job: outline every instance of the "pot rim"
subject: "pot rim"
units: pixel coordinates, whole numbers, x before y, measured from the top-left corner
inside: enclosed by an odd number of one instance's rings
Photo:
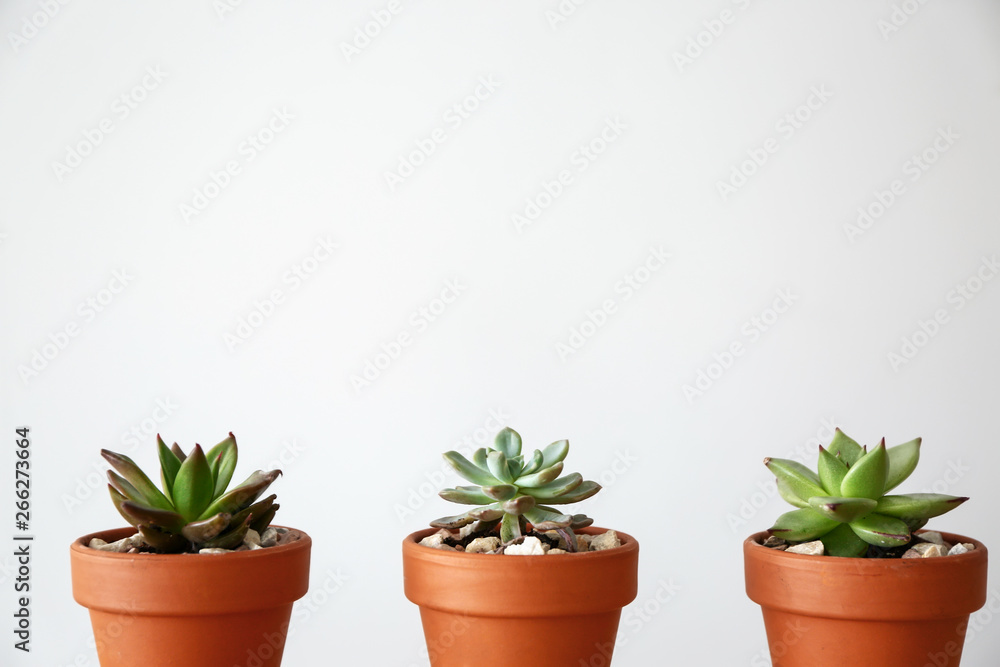
[[[427,528],[409,534],[403,541],[404,554],[421,558],[425,557],[446,564],[450,559],[456,566],[461,560],[505,557],[505,554],[477,553],[470,553],[437,549],[421,546],[418,541],[435,533],[441,529]],[[620,557],[624,554],[639,550],[638,541],[629,534],[616,530],[590,526],[573,532],[588,534],[601,534],[613,530],[618,536],[622,544],[618,548],[580,553],[568,552],[557,556],[563,555],[579,559],[584,558],[594,559]]]
[[[88,534],[78,538],[70,545],[71,552],[85,558],[91,557],[130,560],[140,557],[145,561],[153,562],[174,560],[179,557],[192,556],[212,557],[218,559],[224,558],[228,560],[239,558],[258,558],[265,557],[270,553],[289,551],[310,547],[312,541],[310,536],[304,531],[290,527],[273,524],[269,527],[282,528],[300,535],[300,539],[284,544],[255,550],[237,551],[221,554],[176,553],[170,554],[152,553],[148,552],[140,554],[101,551],[87,546],[93,538],[106,539],[104,536],[122,534],[112,542],[135,534],[137,530],[131,526],[108,529]]]

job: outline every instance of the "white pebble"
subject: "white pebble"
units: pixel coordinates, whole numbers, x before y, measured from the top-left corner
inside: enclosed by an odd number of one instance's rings
[[[243,544],[247,545],[252,550],[254,546],[259,547],[261,542],[261,538],[258,532],[252,529],[248,529],[243,541]]]
[[[529,536],[520,544],[513,544],[506,547],[504,553],[506,555],[525,555],[529,556],[536,555],[545,555],[549,548],[547,544],[543,544],[537,537]]]
[[[564,554],[568,553],[567,551],[559,548],[551,548],[547,553],[547,555],[553,555]]]
[[[198,554],[219,554],[230,553],[232,550],[217,548],[206,548],[199,550]]]
[[[787,553],[791,553],[809,555],[825,555],[825,549],[823,543],[819,539],[814,541],[788,547],[786,551]]]
[[[970,551],[963,542],[955,545],[948,551],[947,556],[960,555],[966,553]]]
[[[276,546],[278,539],[278,533],[276,529],[272,527],[268,527],[261,536],[260,543],[262,547],[271,547]]]
[[[597,551],[617,548],[621,546],[620,540],[616,532],[612,530],[601,535],[595,536],[590,540],[589,549],[592,551]]]
[[[466,546],[465,551],[468,553],[486,553],[494,551],[500,547],[500,538],[493,536],[488,537],[482,537],[474,539]]]
[[[913,546],[912,550],[917,552],[924,558],[940,557],[946,555],[946,551],[944,547],[936,543],[921,543]]]
[[[919,537],[927,542],[940,545],[946,549],[949,549],[951,545],[946,542],[940,532],[934,531],[927,531],[925,532],[919,533]]]

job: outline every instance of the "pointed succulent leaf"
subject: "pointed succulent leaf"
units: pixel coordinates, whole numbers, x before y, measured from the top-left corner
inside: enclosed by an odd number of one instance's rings
[[[122,517],[132,526],[138,526],[139,521],[125,511],[122,507],[122,503],[126,502],[128,499],[113,486],[109,484],[108,487],[113,504]]]
[[[489,470],[487,459],[488,451],[486,448],[478,448],[473,454],[472,462],[476,466],[484,471],[488,472]]]
[[[907,526],[912,533],[924,527],[927,523],[929,519],[917,518],[905,518],[901,519]]]
[[[487,460],[491,474],[494,477],[504,484],[512,484],[515,480],[511,474],[507,464],[506,456],[503,452],[494,450],[489,452]]]
[[[431,522],[430,525],[436,528],[444,528],[450,530],[457,529],[467,525],[473,523],[476,519],[468,514],[463,514],[451,516],[443,517]]]
[[[842,524],[821,537],[827,555],[838,557],[862,557],[867,551],[869,544],[858,537],[848,524]]]
[[[110,485],[123,496],[128,499],[143,504],[147,504],[142,494],[126,480],[112,470],[108,470],[107,475]]]
[[[523,514],[527,511],[535,507],[535,500],[530,496],[526,495],[522,495],[506,501],[501,504],[501,508],[505,513],[519,516]]]
[[[268,513],[274,504],[274,500],[277,498],[276,494],[272,494],[267,497],[258,501],[233,515],[231,521],[233,525],[247,521],[248,517],[254,523],[265,514]]]
[[[765,458],[764,462],[766,466],[776,477],[785,484],[785,491],[805,502],[813,496],[823,496],[828,494],[822,487],[818,475],[803,465],[793,460],[774,458]]]
[[[181,533],[188,541],[198,544],[206,542],[218,536],[229,527],[233,517],[225,513],[220,513],[209,519],[202,521],[189,523],[182,528]]]
[[[157,526],[167,532],[175,533],[180,532],[186,523],[185,519],[179,513],[154,508],[134,502],[130,500],[126,500],[121,503],[121,509],[127,514],[131,516],[140,524]]]
[[[553,498],[546,498],[545,502],[552,505],[576,503],[591,497],[600,491],[602,487],[595,482],[586,480],[569,492]]]
[[[140,525],[137,528],[144,541],[161,553],[180,553],[186,551],[190,544],[181,534],[168,533],[154,526]]]
[[[843,461],[849,468],[855,464],[864,454],[864,450],[860,445],[837,428],[829,446],[828,450]]]
[[[568,527],[572,524],[573,520],[572,516],[544,510],[538,507],[529,510],[524,513],[525,518],[530,522],[535,530],[541,531],[554,530]]]
[[[179,513],[189,521],[199,520],[202,514],[213,500],[215,486],[210,466],[200,445],[196,445],[192,452],[181,465],[174,482],[173,491],[174,505]]]
[[[522,462],[517,458],[513,459],[507,459],[507,465],[509,473],[512,479],[516,480],[520,476],[522,467]]]
[[[569,448],[569,441],[564,439],[552,443],[544,448],[542,454],[544,458],[540,468],[548,468],[564,460],[568,454]]]
[[[545,500],[566,494],[580,486],[584,480],[580,473],[572,473],[572,474],[556,479],[544,485],[532,487],[522,488],[523,492],[540,500]]]
[[[495,522],[502,518],[504,512],[496,506],[485,507],[470,511],[467,515],[483,523]]]
[[[172,493],[172,489],[176,475],[180,467],[181,462],[171,450],[166,445],[158,433],[157,436],[157,444],[159,457],[161,468],[161,478],[166,497],[170,498]]]
[[[837,521],[829,518],[810,508],[805,508],[788,512],[780,516],[770,529],[771,533],[788,541],[806,541],[815,539],[824,535],[840,525]]]
[[[495,485],[491,486],[481,487],[482,493],[487,496],[487,500],[481,504],[490,504],[493,500],[500,501],[504,501],[513,498],[518,492],[518,487],[511,485]]]
[[[908,442],[887,449],[888,459],[888,474],[884,492],[887,492],[895,488],[909,477],[915,469],[919,460],[921,438],[917,438]]]
[[[131,484],[142,497],[145,504],[164,510],[172,510],[173,506],[160,490],[154,485],[140,468],[127,456],[115,453],[105,449],[101,451],[102,455],[121,476]]]
[[[892,517],[903,519],[927,519],[942,515],[964,503],[969,498],[931,493],[917,493],[919,494],[896,495],[883,496],[878,502],[876,512]]]
[[[271,505],[268,509],[259,515],[252,515],[250,523],[250,528],[260,533],[263,533],[271,523],[277,511],[281,505],[276,503]]]
[[[198,518],[206,519],[220,512],[235,514],[254,503],[257,499],[281,473],[280,469],[266,472],[258,470],[253,473],[241,484],[214,501]]]
[[[888,471],[888,454],[883,440],[879,445],[862,456],[848,471],[841,484],[841,495],[851,497],[872,499],[876,500],[882,496],[885,489]]]
[[[443,455],[446,461],[454,468],[457,473],[465,479],[475,484],[483,486],[499,484],[502,482],[492,474],[469,461],[463,455],[456,451],[449,451]]]
[[[809,502],[812,508],[827,517],[841,523],[849,523],[873,511],[877,504],[875,500],[864,498],[832,497],[812,497]]]
[[[801,498],[792,491],[791,488],[787,482],[780,478],[776,478],[776,485],[778,493],[785,501],[794,506],[800,508],[805,508],[810,507],[808,500]]]
[[[881,547],[894,547],[906,545],[911,539],[910,531],[906,523],[897,518],[873,512],[850,523],[851,528],[859,538],[870,544]]]
[[[233,549],[238,547],[242,544],[249,529],[249,521],[232,526],[228,530],[217,536],[200,544],[199,548],[210,548]]]
[[[819,449],[818,471],[821,484],[828,494],[832,496],[839,496],[841,493],[841,484],[848,471],[847,465],[833,454],[821,446]]]
[[[572,530],[576,530],[591,526],[594,522],[594,520],[586,515],[582,514],[574,514],[572,523],[570,527]]]
[[[501,523],[501,541],[506,544],[522,536],[522,532],[520,524],[520,518],[514,515],[505,513],[502,518]]]
[[[481,505],[490,504],[494,499],[484,493],[482,487],[474,486],[458,486],[454,488],[446,488],[439,492],[440,497],[451,502],[473,505]]]
[[[532,474],[523,476],[516,480],[517,486],[524,488],[533,488],[545,485],[556,480],[563,470],[564,465],[561,461],[549,467]]]
[[[182,463],[186,459],[186,455],[176,442],[171,445],[171,451],[178,459]]]
[[[520,455],[522,446],[521,436],[515,431],[508,427],[506,427],[496,434],[493,448],[504,453],[506,459],[512,459]]]
[[[528,475],[540,470],[544,461],[544,458],[540,450],[534,450],[531,458],[523,468],[521,474],[524,475]]]
[[[210,465],[214,481],[213,497],[217,497],[223,494],[229,486],[237,464],[238,456],[238,451],[235,436],[230,432],[228,437],[210,449],[205,455]]]

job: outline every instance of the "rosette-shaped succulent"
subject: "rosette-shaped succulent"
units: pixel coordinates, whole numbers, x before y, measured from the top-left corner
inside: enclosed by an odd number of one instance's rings
[[[275,502],[275,494],[257,502],[261,494],[281,474],[280,470],[254,472],[245,482],[227,491],[237,464],[238,454],[235,438],[231,432],[228,437],[205,453],[198,444],[187,456],[176,443],[169,449],[157,435],[163,490],[159,489],[129,457],[106,450],[100,452],[115,470],[108,470],[110,494],[114,505],[127,522],[135,527],[147,543],[162,553],[196,552],[203,548],[233,549],[240,546],[250,528],[261,532],[269,525],[279,507]]]
[[[779,493],[789,503],[799,508],[780,516],[769,532],[792,543],[821,539],[829,556],[864,557],[870,545],[886,548],[904,546],[912,540],[911,532],[925,525],[928,519],[952,510],[969,498],[937,494],[884,495],[909,477],[918,464],[921,442],[919,438],[891,448],[886,448],[884,439],[869,451],[837,429],[828,449],[819,448],[818,474],[795,461],[771,458],[765,459],[765,464],[776,477]]]
[[[475,523],[473,533],[487,533],[500,526],[500,539],[506,544],[526,534],[529,522],[538,531],[557,530],[571,549],[577,548],[573,530],[591,525],[594,521],[583,514],[567,515],[550,506],[580,502],[596,494],[602,488],[595,481],[585,481],[578,472],[562,476],[563,461],[570,450],[567,439],[555,442],[527,457],[521,454],[522,444],[520,434],[509,428],[505,428],[496,435],[493,447],[475,450],[471,461],[457,451],[446,452],[444,457],[460,476],[476,485],[443,489],[439,494],[442,498],[457,503],[479,506],[460,515],[441,518],[431,523],[433,527],[455,529]]]

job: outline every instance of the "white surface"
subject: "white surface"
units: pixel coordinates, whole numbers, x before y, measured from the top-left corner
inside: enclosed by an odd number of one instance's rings
[[[243,474],[283,457],[279,521],[314,535],[313,593],[297,614],[286,665],[425,665],[417,609],[402,597],[399,544],[404,535],[455,508],[429,494],[441,485],[439,453],[496,429],[495,412],[534,448],[566,436],[574,446],[567,463],[607,488],[579,509],[641,540],[641,594],[624,618],[616,665],[689,664],[764,665],[760,611],[744,596],[740,543],[787,509],[780,500],[756,493],[769,479],[760,459],[813,448],[832,421],[866,443],[925,437],[924,460],[907,488],[974,496],[967,505],[931,525],[999,544],[996,429],[1000,281],[987,282],[970,302],[952,291],[1000,252],[996,155],[1000,146],[1000,7],[988,1],[907,3],[914,12],[899,29],[883,36],[891,2],[584,2],[563,22],[549,25],[557,2],[406,2],[365,49],[348,60],[340,47],[388,3],[246,2],[220,17],[210,2],[65,4],[25,43],[11,41],[42,3],[12,0],[0,6],[0,265],[4,460],[11,466],[14,426],[31,425],[34,442],[34,650],[29,657],[2,646],[3,665],[95,665],[86,613],[70,597],[67,545],[75,536],[120,524],[94,471],[101,446],[128,452],[154,468],[153,434],[132,440],[129,428],[154,428],[187,447],[237,433]],[[230,350],[223,337],[276,289],[284,299],[247,341]],[[188,225],[179,210],[231,160],[241,170]],[[371,385],[357,393],[350,379],[401,333],[411,341]],[[894,369],[889,357],[940,308],[948,319],[912,360]],[[80,330],[37,376],[23,381],[17,369],[69,324]],[[897,178],[906,191],[852,243],[845,230]],[[384,173],[431,136],[445,137],[415,173],[391,190]],[[60,181],[52,166],[107,118],[113,131]],[[688,401],[684,388],[736,341],[744,351],[702,395]],[[717,183],[762,146],[776,150],[736,193],[722,199]],[[562,193],[520,234],[511,218],[565,170]],[[578,352],[562,359],[557,348],[608,299],[614,311]],[[675,57],[726,9],[731,20],[694,61],[679,68]],[[984,667],[1000,652],[1000,635],[991,631],[970,638],[964,665]],[[910,160],[950,129],[957,137],[917,181]],[[337,550],[332,532],[368,530],[370,550]],[[793,303],[763,332],[755,323],[784,291]],[[422,314],[450,285],[458,294],[431,323]],[[578,151],[602,133],[614,139],[592,163]],[[243,142],[271,123],[280,130],[261,151]],[[322,258],[304,283],[288,273],[314,253]],[[118,294],[101,292],[124,269],[128,283]],[[467,119],[450,109],[478,91]],[[6,570],[0,609],[15,603]],[[79,304],[114,296],[99,314]],[[13,520],[7,473],[0,498]],[[340,245],[331,257],[316,244],[319,237]],[[782,118],[797,111],[807,119],[796,129]],[[415,511],[400,519],[396,507],[411,501]]]

